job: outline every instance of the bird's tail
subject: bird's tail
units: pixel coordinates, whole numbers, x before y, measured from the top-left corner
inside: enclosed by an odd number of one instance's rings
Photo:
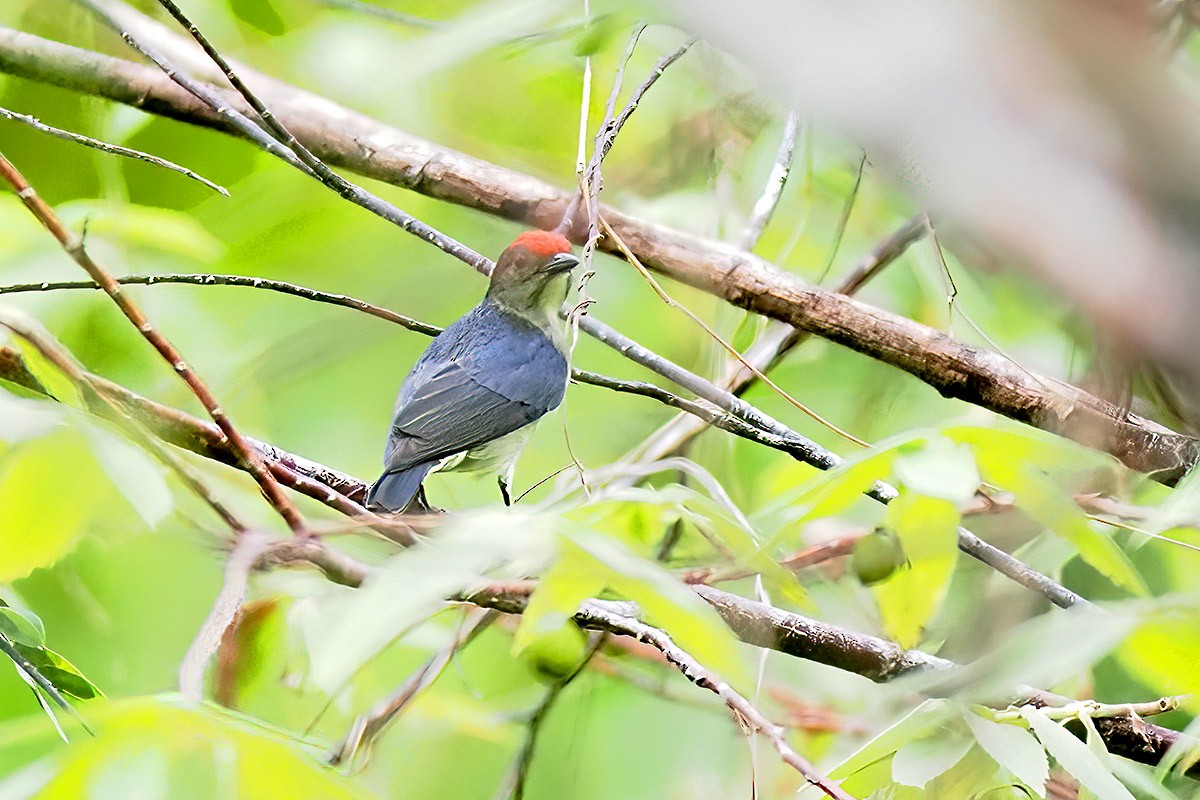
[[[390,512],[402,512],[410,505],[420,489],[422,482],[430,470],[434,467],[436,462],[429,462],[412,466],[406,469],[393,472],[385,472],[370,488],[367,498],[367,507],[373,509],[380,509]]]

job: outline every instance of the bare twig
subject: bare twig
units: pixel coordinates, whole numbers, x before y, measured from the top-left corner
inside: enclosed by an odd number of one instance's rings
[[[799,123],[799,118],[794,110],[787,114],[782,138],[770,173],[759,198],[755,203],[738,239],[738,246],[743,250],[752,251],[756,246],[778,205],[791,170]]]
[[[368,756],[374,742],[423,690],[432,684],[456,655],[494,621],[497,612],[477,609],[467,614],[452,641],[432,656],[408,678],[395,693],[376,704],[368,714],[356,718],[343,740],[327,759],[330,765],[352,764],[360,755],[364,762]]]
[[[576,616],[589,626],[634,638],[659,650],[671,665],[693,683],[718,695],[739,721],[766,738],[779,754],[781,759],[799,773],[805,781],[823,791],[827,796],[841,800],[854,800],[851,796],[818,770],[787,743],[783,730],[772,722],[744,697],[737,692],[716,674],[702,665],[672,641],[666,633],[622,612],[620,604],[602,601],[587,601]]]
[[[77,264],[104,290],[131,323],[185,382],[223,433],[245,468],[256,480],[267,499],[294,532],[301,533],[304,527],[303,518],[258,456],[236,429],[207,386],[186,363],[177,349],[156,329],[111,276],[90,257],[79,237],[73,236],[15,167],[0,153],[0,176],[11,185],[27,208],[48,230]]]
[[[288,282],[254,277],[205,273],[194,274],[133,275],[117,277],[116,281],[123,285],[139,285],[178,284],[202,286],[230,286],[251,288],[272,291],[299,297],[312,301],[349,308],[399,325],[413,331],[429,336],[436,336],[442,329],[349,296],[324,292]],[[0,285],[0,295],[61,290],[100,289],[100,285],[92,281],[55,281]]]
[[[162,158],[133,149],[109,143],[80,134],[60,129],[46,124],[34,117],[0,108],[0,117],[24,124],[42,133],[98,150],[105,153],[141,161],[173,171],[192,179],[225,196],[229,196],[228,190],[189,169]]]
[[[438,27],[442,24],[436,21],[401,12],[361,0],[316,0],[324,5],[357,12],[409,27],[433,29]]]
[[[234,621],[244,601],[251,570],[272,542],[272,536],[261,532],[242,532],[225,564],[223,584],[206,619],[185,654],[179,673],[179,689],[184,698],[197,703],[203,698],[204,675],[208,662],[217,649],[225,632]]]

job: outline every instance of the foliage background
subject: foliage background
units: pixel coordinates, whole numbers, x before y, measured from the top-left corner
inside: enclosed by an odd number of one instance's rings
[[[503,783],[546,682],[512,647],[513,626],[495,626],[469,647],[381,740],[367,768],[349,777],[321,771],[314,761],[366,710],[444,642],[460,617],[446,611],[389,646],[332,699],[306,679],[307,615],[342,592],[311,575],[284,571],[255,577],[252,596],[260,615],[237,681],[238,719],[173,699],[177,668],[221,584],[221,543],[205,510],[173,483],[162,514],[143,513],[162,501],[161,476],[120,445],[80,437],[96,425],[66,412],[37,437],[19,433],[38,412],[4,394],[0,400],[0,574],[5,600],[42,618],[50,647],[68,658],[110,698],[80,708],[106,735],[63,746],[13,670],[0,670],[0,775],[14,798],[42,772],[56,776],[43,796],[116,796],[135,783],[150,797],[213,796],[238,769],[250,796],[404,796],[487,797]],[[239,140],[38,84],[0,75],[0,105],[64,128],[168,157],[229,188],[228,199],[164,170],[94,152],[0,120],[0,147],[69,223],[86,226],[89,250],[115,273],[206,272],[262,276],[356,296],[426,321],[447,324],[479,300],[485,281]],[[590,118],[598,121],[628,31],[637,18],[662,19],[666,11],[639,3],[593,4],[605,23],[585,31],[578,4],[501,0],[404,3],[404,12],[447,22],[432,31],[382,21],[310,0],[203,0],[187,9],[226,54],[423,137],[564,186],[573,181],[584,37],[599,37]],[[135,290],[137,301],[182,350],[244,432],[355,475],[374,477],[396,389],[426,340],[365,315],[248,289],[159,285]],[[614,671],[586,670],[554,706],[530,775],[529,797],[724,797],[747,792],[755,759],[762,796],[788,796],[799,783],[762,744],[758,755],[719,703],[663,668],[617,652]],[[626,211],[718,239],[735,239],[774,159],[784,112],[735,60],[701,44],[663,77],[625,129],[605,167],[605,199]],[[1118,703],[1194,689],[1200,646],[1193,634],[1124,639],[1143,620],[1159,621],[1165,602],[1132,601],[1030,519],[1007,515],[973,524],[975,533],[1048,569],[1085,596],[1115,601],[1121,623],[1023,631],[1030,648],[1000,646],[1010,628],[1044,611],[1033,598],[962,559],[920,646],[962,661],[990,652],[1016,671],[1056,659],[1053,689]],[[795,274],[830,285],[919,208],[868,162],[856,193],[861,149],[817,123],[805,127],[791,180],[757,251]],[[1089,326],[1066,298],[947,234],[944,242],[960,308],[987,337],[956,317],[955,336],[1002,352],[1027,368],[1075,382],[1088,377],[1093,347]],[[772,373],[775,380],[836,424],[869,441],[948,423],[1013,428],[859,354],[814,339]],[[762,705],[782,720],[790,706],[828,711],[832,730],[794,729],[793,745],[829,768],[914,707],[909,692],[775,654],[767,657]],[[103,296],[88,291],[5,296],[4,303],[36,317],[91,370],[169,405],[199,413],[193,398]],[[517,472],[524,488],[571,462],[567,444],[588,468],[614,462],[670,417],[669,410],[640,398],[574,385],[562,410],[542,423]],[[724,356],[689,320],[665,307],[627,264],[600,255],[590,288],[596,315],[672,360],[709,375]],[[781,454],[711,431],[689,452],[752,518],[817,473]],[[863,299],[934,327],[948,328],[947,287],[936,249],[925,240],[863,291]],[[0,198],[0,283],[78,278],[78,270],[9,193]],[[1153,506],[1169,493],[1089,453],[1036,439],[1061,496],[1094,489]],[[66,0],[10,0],[0,7],[0,24],[127,57],[121,42]],[[1186,624],[1195,621],[1197,552],[1118,535],[1154,598],[1170,597]],[[519,230],[516,226],[383,185],[368,186],[416,216],[493,257]],[[804,577],[815,617],[886,636],[874,595],[839,565]],[[668,286],[674,296],[744,348],[762,323],[686,286]],[[239,513],[272,530],[280,526],[244,475],[193,459]],[[880,521],[883,511],[860,501],[836,516],[785,532],[789,549]],[[760,385],[746,399],[839,453],[855,450]],[[456,509],[496,505],[492,481],[450,477],[429,482],[435,502]],[[653,509],[642,532],[627,527],[635,512],[622,506],[597,526],[648,555],[661,532]],[[648,29],[626,72],[632,82],[684,36],[666,25]],[[585,336],[574,357],[577,366],[632,378],[650,378]],[[344,546],[365,557],[387,553],[377,542],[347,541]],[[682,561],[708,557],[701,542],[687,542]],[[752,675],[758,656],[740,647],[735,658]],[[1181,729],[1191,714],[1177,711],[1160,722]],[[1189,782],[1169,783],[1179,798],[1197,794]],[[331,516],[305,500],[311,518]],[[1172,534],[1200,544],[1194,530]]]

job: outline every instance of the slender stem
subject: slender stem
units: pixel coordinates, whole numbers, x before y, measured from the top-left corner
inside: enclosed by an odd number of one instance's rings
[[[80,134],[60,129],[46,124],[34,117],[0,108],[0,117],[24,124],[42,133],[98,150],[105,153],[141,161],[173,171],[192,179],[225,196],[229,196],[228,190],[189,169],[162,158],[133,149],[109,143]]]
[[[71,257],[107,294],[130,322],[185,382],[227,439],[242,465],[256,480],[268,501],[296,534],[304,531],[303,518],[272,475],[264,466],[258,454],[243,438],[208,387],[187,364],[173,344],[152,325],[140,309],[124,292],[120,284],[91,258],[80,239],[72,235],[16,168],[0,153],[0,176],[11,185],[27,208],[54,237]]]

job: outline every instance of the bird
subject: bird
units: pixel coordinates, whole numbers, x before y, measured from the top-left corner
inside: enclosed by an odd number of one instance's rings
[[[368,491],[367,508],[390,513],[430,511],[422,485],[427,475],[440,471],[489,472],[496,473],[504,505],[512,505],[510,490],[515,464],[538,420],[562,403],[569,376],[566,333],[557,315],[569,292],[571,271],[580,263],[566,238],[554,232],[528,231],[517,236],[498,258],[484,299],[436,337],[410,370],[400,389],[384,454],[384,472]]]

